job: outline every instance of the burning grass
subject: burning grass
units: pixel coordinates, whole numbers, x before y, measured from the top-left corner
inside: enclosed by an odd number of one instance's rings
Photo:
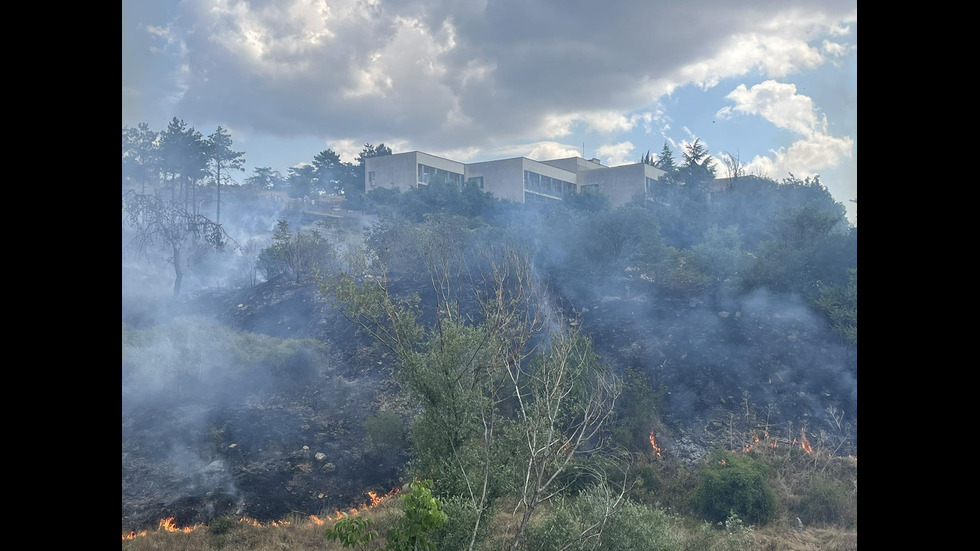
[[[177,526],[174,517],[161,519],[156,530],[131,531],[122,534],[123,549],[132,551],[153,550],[169,551],[218,548],[225,547],[236,549],[262,551],[269,549],[331,549],[324,537],[324,531],[345,516],[364,515],[371,518],[382,514],[391,498],[401,492],[396,488],[381,496],[376,492],[367,492],[368,500],[347,510],[327,513],[303,515],[297,514],[285,519],[263,523],[248,517],[242,517],[235,520],[224,517],[217,518],[209,525]]]

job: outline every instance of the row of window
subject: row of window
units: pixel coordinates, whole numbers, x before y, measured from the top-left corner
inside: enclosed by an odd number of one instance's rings
[[[433,178],[442,178],[445,182],[456,185],[457,187],[462,188],[464,175],[418,163],[418,183],[427,185]]]
[[[567,194],[575,194],[575,185],[569,182],[525,170],[524,173],[524,190],[560,198]]]

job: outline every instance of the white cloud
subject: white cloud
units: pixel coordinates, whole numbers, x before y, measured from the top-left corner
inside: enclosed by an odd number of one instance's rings
[[[356,162],[357,157],[363,148],[363,144],[350,139],[341,139],[327,142],[328,148],[333,150],[340,157],[341,161],[351,163]]]
[[[722,119],[730,118],[733,112],[751,115],[758,115],[780,128],[784,128],[799,134],[808,135],[826,132],[826,120],[818,115],[812,101],[809,97],[797,93],[796,85],[769,80],[748,88],[742,83],[725,97],[736,105],[723,108],[715,114]]]
[[[772,178],[779,179],[791,173],[800,178],[817,175],[823,169],[837,166],[846,160],[852,158],[854,142],[850,137],[835,137],[821,134],[817,134],[795,142],[787,148],[772,152],[772,156],[755,156],[746,166],[746,172],[750,174],[761,174]]]
[[[539,142],[526,154],[522,156],[536,160],[546,160],[571,157],[580,156],[582,151],[554,142]]]
[[[606,161],[607,166],[615,166],[637,162],[629,158],[635,147],[629,140],[615,144],[609,144],[600,146],[595,150],[598,156]]]

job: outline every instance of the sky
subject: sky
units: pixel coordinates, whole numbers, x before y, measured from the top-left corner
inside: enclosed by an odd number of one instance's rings
[[[330,148],[351,162],[366,144],[386,144],[396,153],[418,150],[464,162],[523,156],[539,160],[573,156],[596,157],[607,166],[639,162],[644,153],[659,154],[666,142],[679,164],[684,147],[698,139],[715,159],[718,177],[727,176],[723,159],[730,156],[744,165],[744,172],[776,179],[816,176],[847,209],[849,221],[857,225],[857,0],[616,0],[609,2],[568,0],[122,0],[122,127],[144,123],[161,132],[175,116],[207,136],[220,125],[231,133],[234,149],[245,153],[245,171],[235,176],[241,182],[258,166],[286,172],[289,167],[310,162],[317,153]]]

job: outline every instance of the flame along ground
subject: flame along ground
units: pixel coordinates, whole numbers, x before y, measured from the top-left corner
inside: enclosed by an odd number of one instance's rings
[[[748,452],[760,445],[775,449],[779,449],[779,437],[771,437],[767,430],[763,434],[760,438],[759,433],[754,431],[751,442],[745,445],[741,451]],[[802,450],[808,454],[813,454],[813,448],[806,435],[806,429],[801,427],[800,434],[800,439],[794,438],[791,444],[793,446],[799,445]],[[649,439],[652,449],[656,456],[663,457],[662,450],[656,441],[654,432],[652,429],[649,434]]]
[[[369,502],[364,502],[359,508],[354,507],[345,512],[337,510],[334,515],[322,519],[315,515],[309,515],[309,521],[314,525],[324,525],[327,520],[336,521],[348,516],[356,516],[362,511],[376,507],[383,501],[399,493],[400,488],[395,488],[382,496],[378,496],[376,492],[368,492]],[[189,533],[199,529],[206,529],[207,525],[197,525],[181,528],[176,526],[174,516],[159,521],[157,532],[176,532]],[[745,445],[743,451],[748,452],[761,443],[773,449],[778,448],[778,438],[771,437],[767,430],[761,438],[758,433],[753,433],[752,442]],[[268,526],[288,526],[292,522],[285,520],[262,523],[244,516],[239,523],[257,527]],[[813,449],[806,435],[805,428],[801,428],[799,439],[794,438],[792,442],[793,447],[799,444],[802,450],[809,454],[813,454]],[[137,532],[135,530],[122,535],[122,540],[129,540],[148,535],[149,531],[145,530]],[[662,449],[657,445],[653,429],[648,436],[652,449],[658,457],[662,457]]]
[[[308,517],[310,523],[317,526],[324,525],[327,520],[336,521],[348,516],[356,516],[361,512],[378,506],[385,500],[400,493],[400,488],[395,488],[382,496],[378,496],[376,492],[368,492],[369,502],[364,502],[358,507],[353,507],[346,511],[337,510],[334,515],[328,515],[324,520],[312,514]],[[176,526],[174,516],[159,520],[157,532],[188,533],[201,529],[207,529],[207,525],[200,524],[181,528]],[[258,527],[266,527],[289,526],[293,522],[285,520],[262,523],[248,517],[242,517],[238,523]],[[122,535],[122,540],[132,540],[149,534],[149,530],[134,531]]]

